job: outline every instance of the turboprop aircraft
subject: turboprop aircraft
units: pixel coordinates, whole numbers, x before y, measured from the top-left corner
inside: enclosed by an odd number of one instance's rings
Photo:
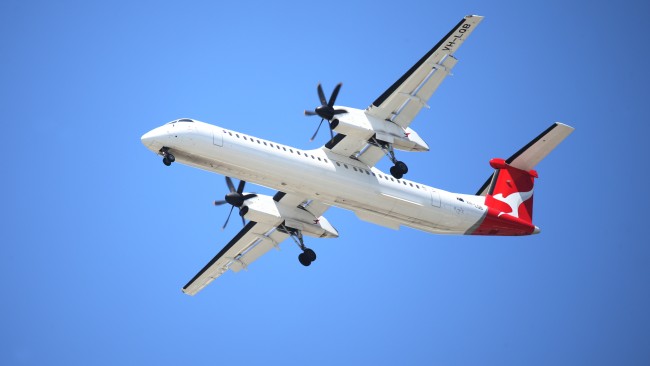
[[[317,259],[315,252],[304,245],[304,236],[319,238],[336,238],[340,234],[323,215],[330,205],[353,211],[361,220],[394,229],[405,226],[431,233],[467,235],[527,235],[540,233],[540,229],[533,224],[533,186],[537,173],[533,168],[564,139],[572,132],[574,128],[556,122],[508,159],[493,159],[489,162],[495,171],[474,195],[449,192],[403,178],[408,172],[408,166],[396,157],[396,150],[421,152],[429,150],[428,144],[409,126],[423,107],[428,108],[427,101],[456,64],[455,53],[482,20],[481,16],[470,15],[465,17],[409,70],[364,110],[334,105],[342,84],[336,85],[328,101],[320,84],[317,89],[321,105],[313,111],[304,111],[307,116],[318,116],[329,125],[331,139],[321,148],[310,150],[300,149],[187,118],[178,119],[147,132],[140,140],[148,149],[163,157],[163,163],[168,166],[176,162],[224,175],[229,192],[214,205],[231,204],[226,226],[234,208],[238,208],[244,227],[228,244],[183,287],[183,292],[193,295],[228,270],[240,271],[286,239],[292,238],[302,251],[298,257],[301,264],[308,266]],[[246,181],[279,191],[273,196],[245,192]],[[388,174],[374,167],[385,155],[393,164]],[[230,176],[240,180],[236,188]]]

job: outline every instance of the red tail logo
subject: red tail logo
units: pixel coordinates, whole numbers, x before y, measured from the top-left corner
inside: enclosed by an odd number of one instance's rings
[[[533,204],[533,193],[534,179],[538,177],[535,170],[526,171],[510,166],[502,159],[492,159],[489,164],[497,170],[491,188],[486,197],[485,204],[489,207],[493,208],[500,212],[499,217],[505,214],[518,218],[528,223],[532,223]]]

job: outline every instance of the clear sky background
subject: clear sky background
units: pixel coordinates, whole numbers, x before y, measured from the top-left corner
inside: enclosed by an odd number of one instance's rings
[[[0,364],[5,365],[260,365],[435,365],[650,365],[650,250],[648,246],[648,74],[647,6],[638,1],[599,2],[583,1],[451,1],[282,2],[152,1],[5,1],[0,2],[0,109],[3,118],[0,241]],[[406,228],[396,231],[359,221],[352,213],[334,207],[326,215],[342,235],[336,240],[309,240],[307,244],[318,253],[318,261],[306,269],[297,262],[298,248],[290,241],[253,264],[247,272],[225,274],[194,298],[181,293],[181,287],[241,229],[237,220],[221,232],[228,208],[210,205],[226,193],[224,177],[176,164],[168,168],[139,142],[141,134],[173,119],[189,117],[301,148],[314,148],[326,142],[326,132],[309,142],[319,119],[303,117],[303,110],[317,107],[316,84],[321,81],[328,95],[338,81],[345,83],[336,103],[364,109],[468,13],[487,17],[456,54],[460,62],[411,126],[431,145],[429,153],[402,153],[399,157],[410,165],[409,178],[450,191],[474,193],[491,173],[489,158],[509,156],[556,120],[572,125],[577,130],[538,166],[534,220],[543,233],[532,237],[504,238],[436,236]],[[248,191],[273,192],[250,184]]]

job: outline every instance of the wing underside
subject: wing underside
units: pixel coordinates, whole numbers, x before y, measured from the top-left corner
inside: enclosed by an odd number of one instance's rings
[[[262,223],[251,221],[206,265],[183,287],[183,292],[190,295],[195,295],[215,279],[230,269],[235,272],[245,269],[253,262],[273,248],[279,248],[279,244],[291,236],[286,231],[280,229],[285,223],[281,218],[277,222],[267,223]],[[272,199],[287,206],[296,207],[309,212],[316,218],[320,217],[330,207],[320,202],[291,193],[279,192]]]
[[[461,20],[458,24],[413,66],[369,106],[364,112],[369,116],[394,123],[406,130],[423,107],[430,108],[427,104],[430,98],[457,63],[454,54],[484,17],[469,14]],[[324,146],[336,154],[356,159],[372,167],[386,154],[379,147],[369,144],[367,140],[360,139],[357,137],[338,134]]]
[[[378,118],[391,121],[405,128],[409,126],[423,106],[428,108],[427,102],[458,61],[454,56],[455,52],[470,35],[483,18],[483,16],[469,15],[464,18],[426,54],[366,109],[367,113]]]
[[[183,292],[190,295],[194,295],[201,290],[215,279],[230,269],[236,272],[246,268],[248,265],[289,237],[289,235],[278,230],[275,226],[253,222],[249,222],[200,272],[183,287]]]

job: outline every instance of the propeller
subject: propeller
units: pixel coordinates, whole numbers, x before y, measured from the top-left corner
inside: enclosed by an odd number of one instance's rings
[[[339,93],[342,83],[337,84],[332,93],[328,102],[326,99],[321,85],[319,82],[317,89],[321,105],[313,111],[305,110],[304,113],[307,116],[312,116],[316,115],[321,117],[321,120],[316,131],[312,137],[311,137],[310,141],[314,140],[324,120],[326,120],[329,122],[333,119],[335,115],[343,113],[347,113],[347,111],[343,109],[334,109],[334,104]],[[330,130],[331,137],[333,138],[333,133],[331,125],[328,123]]]
[[[226,204],[226,203],[232,205],[226,221],[222,228],[222,230],[226,228],[234,207],[241,208],[246,200],[258,196],[254,193],[247,194],[243,194],[244,187],[246,183],[244,180],[240,181],[236,190],[230,177],[225,176],[226,182],[230,192],[225,195],[224,200],[214,201],[214,206],[220,206]],[[245,221],[242,215],[242,222],[245,226]]]

